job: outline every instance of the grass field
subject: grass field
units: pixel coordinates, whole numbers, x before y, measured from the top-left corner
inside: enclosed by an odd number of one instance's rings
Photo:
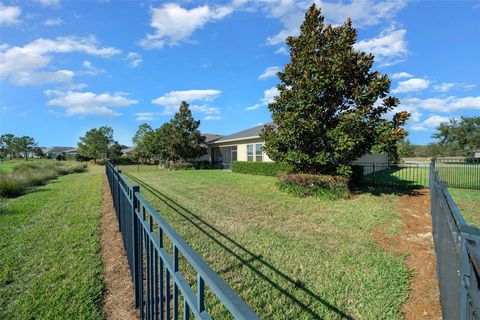
[[[21,197],[4,201],[0,206],[0,319],[101,319],[99,304],[103,287],[101,279],[102,267],[99,251],[98,231],[102,202],[102,175],[89,172],[66,175],[42,187],[38,187]]]
[[[400,222],[396,204],[397,196],[392,194],[376,195],[368,193],[360,194],[349,200],[325,201],[309,198],[298,198],[279,192],[275,186],[276,178],[246,175],[220,171],[197,170],[193,171],[156,171],[132,173],[131,178],[137,177],[146,183],[141,185],[142,193],[179,233],[263,319],[380,319],[393,319],[401,317],[401,305],[409,296],[408,282],[409,274],[403,256],[387,252],[377,246],[375,234],[380,230],[395,233],[399,231]]]
[[[474,225],[480,228],[480,190],[471,190],[465,189],[449,188],[449,191],[452,197],[466,221],[466,222]]]

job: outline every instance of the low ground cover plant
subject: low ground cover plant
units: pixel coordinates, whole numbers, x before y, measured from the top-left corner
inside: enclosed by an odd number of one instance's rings
[[[85,164],[69,162],[33,162],[29,163],[23,163],[15,166],[11,172],[7,173],[0,173],[0,197],[16,197],[26,192],[30,188],[36,186],[45,185],[49,181],[66,174],[82,172],[87,168]]]
[[[283,173],[278,176],[279,177],[277,184],[280,190],[286,191],[300,197],[311,196],[326,199],[344,199],[350,197],[349,182],[349,178],[344,176],[334,175],[313,174],[299,173]]]

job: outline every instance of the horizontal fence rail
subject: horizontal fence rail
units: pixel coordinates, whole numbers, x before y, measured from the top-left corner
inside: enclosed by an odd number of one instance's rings
[[[443,181],[434,159],[430,165],[430,189],[433,236],[437,261],[437,278],[439,279],[440,297],[443,319],[458,319],[463,320],[480,319],[480,229],[466,223],[447,189],[447,183]]]
[[[430,172],[430,164],[426,163],[382,163],[360,162],[356,162],[352,164],[357,167],[361,172],[361,183],[367,185],[390,186],[425,188],[429,186]],[[435,159],[434,164],[434,168],[441,179],[446,183],[448,187],[480,190],[480,162],[475,159],[465,161],[459,160]]]
[[[106,171],[116,213],[126,252],[135,291],[135,304],[140,311],[141,319],[178,319],[181,313],[184,319],[188,319],[192,316],[196,319],[211,319],[206,307],[206,298],[216,296],[216,300],[223,305],[234,319],[252,320],[260,319],[223,280],[210,268],[142,196],[138,186],[131,185],[120,171],[110,163],[106,163]],[[187,264],[193,270],[196,275],[195,283],[191,286],[184,272],[180,271],[181,260]],[[207,288],[214,295],[206,295]]]

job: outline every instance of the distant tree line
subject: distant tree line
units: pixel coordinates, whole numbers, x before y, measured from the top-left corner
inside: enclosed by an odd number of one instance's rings
[[[16,137],[15,135],[8,133],[0,136],[0,158],[5,158],[12,159],[20,157],[25,158],[23,159],[28,160],[30,154],[35,154],[33,155],[41,157],[44,155],[40,147],[39,149],[37,142],[32,137],[28,136],[24,136]]]
[[[417,145],[413,144],[408,140],[403,140],[398,143],[398,153],[400,158],[405,157],[432,157],[469,156],[474,152],[480,150],[480,117],[462,117],[458,120],[453,118],[448,122],[443,123],[438,126],[436,132],[431,136],[438,141],[424,145]]]

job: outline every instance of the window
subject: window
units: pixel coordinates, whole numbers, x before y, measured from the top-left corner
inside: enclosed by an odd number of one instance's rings
[[[256,144],[255,147],[255,153],[256,157],[255,161],[261,161],[259,162],[263,161],[262,146],[262,144]]]
[[[253,144],[248,144],[247,147],[247,161],[253,161]]]
[[[232,146],[231,149],[231,160],[233,161],[237,161],[237,146]]]

